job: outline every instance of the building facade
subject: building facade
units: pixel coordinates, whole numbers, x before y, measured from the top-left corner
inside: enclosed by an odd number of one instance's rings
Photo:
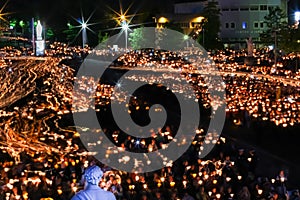
[[[285,13],[287,15],[287,0],[218,0],[220,8],[221,14],[220,18],[221,24],[221,29],[220,36],[223,42],[229,44],[234,44],[245,43],[246,39],[251,37],[253,41],[259,43],[260,39],[260,35],[267,27],[264,21],[265,21],[264,17],[269,13],[270,8],[279,6]]]
[[[220,32],[221,41],[226,45],[235,46],[241,45],[245,47],[247,38],[252,38],[252,40],[255,44],[259,44],[260,40],[260,34],[267,28],[264,17],[269,14],[270,8],[280,7],[288,17],[288,0],[213,0],[218,2],[221,14],[220,19],[221,23]],[[180,25],[185,34],[189,34],[193,31],[202,31],[201,27],[199,27],[204,19],[202,15],[207,2],[212,0],[208,0],[206,1],[192,2],[178,3],[174,5],[174,13],[168,15],[164,15],[168,20]],[[158,27],[164,24],[158,24]],[[286,21],[289,20],[287,16]]]
[[[173,13],[165,14],[156,16],[156,21],[158,29],[164,27],[165,22],[166,23],[173,23],[177,25],[177,26],[181,28],[184,34],[189,35],[196,31],[202,30],[201,29],[201,24],[203,23],[204,17],[202,16],[203,10],[205,6],[205,2],[189,2],[185,3],[180,3],[174,4],[174,9]]]

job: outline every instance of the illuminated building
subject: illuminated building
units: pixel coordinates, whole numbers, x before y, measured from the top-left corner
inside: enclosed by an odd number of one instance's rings
[[[287,0],[266,0],[262,1],[256,0],[242,0],[244,1],[236,0],[218,0],[220,8],[221,14],[220,21],[221,19],[221,31],[220,35],[222,40],[224,43],[236,45],[245,44],[245,39],[252,37],[254,42],[260,42],[260,35],[267,27],[264,21],[265,21],[264,17],[269,13],[270,8],[280,7],[286,15],[287,13]]]

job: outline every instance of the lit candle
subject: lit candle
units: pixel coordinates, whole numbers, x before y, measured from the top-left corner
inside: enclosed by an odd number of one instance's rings
[[[146,189],[147,189],[147,184],[143,184],[143,188]]]
[[[271,179],[271,181],[274,185],[275,182],[275,179]]]
[[[139,176],[137,174],[135,177],[135,181],[139,181]]]
[[[185,179],[183,182],[184,188],[186,188],[187,181]]]
[[[61,189],[57,189],[57,192],[60,196],[62,194],[62,190]]]
[[[175,182],[173,180],[171,183],[170,181],[170,186],[173,187],[175,186]]]
[[[71,189],[75,192],[76,192],[78,188],[75,186]]]
[[[22,195],[24,200],[28,200],[28,193],[26,192],[24,192],[23,195]]]

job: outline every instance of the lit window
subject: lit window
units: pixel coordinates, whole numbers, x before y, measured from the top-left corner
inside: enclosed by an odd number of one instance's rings
[[[247,27],[247,23],[246,22],[242,22],[242,29],[246,29]]]

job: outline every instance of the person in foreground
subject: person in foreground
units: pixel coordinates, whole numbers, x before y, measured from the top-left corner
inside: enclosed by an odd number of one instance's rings
[[[85,185],[84,190],[83,190],[79,192],[75,195],[73,197],[71,200],[100,200],[98,199],[105,200],[116,200],[115,195],[114,197],[113,193],[106,191],[100,188],[98,185],[103,175],[103,173],[99,166],[94,165],[94,166],[89,167],[85,172],[84,176],[85,180]]]

